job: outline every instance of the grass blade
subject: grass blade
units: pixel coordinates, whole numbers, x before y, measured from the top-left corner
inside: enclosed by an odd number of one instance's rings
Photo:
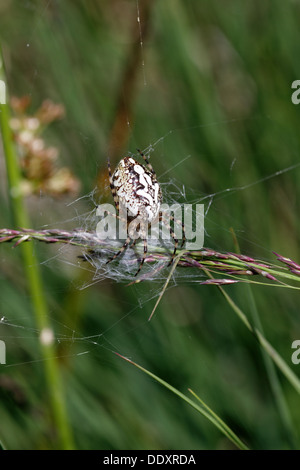
[[[202,406],[201,407],[177,389],[165,381],[141,366],[134,362],[128,358],[117,353],[116,354],[123,359],[136,367],[142,371],[162,385],[187,403],[212,423],[216,427],[231,441],[241,450],[250,450],[229,427],[199,398],[192,392],[191,392],[200,402]]]
[[[294,388],[300,395],[300,381],[298,378],[287,364],[257,328],[253,327],[243,312],[235,303],[232,299],[227,293],[221,286],[216,286],[220,291],[239,318],[241,320],[251,333],[253,333],[261,345],[274,362]],[[206,272],[208,276],[212,278],[210,274]]]
[[[48,311],[39,268],[39,264],[32,249],[28,243],[21,243],[22,257],[24,271],[32,304],[36,325],[41,334],[40,341],[41,349],[44,361],[43,360],[44,371],[47,383],[53,416],[58,435],[59,447],[66,449],[74,448],[66,410],[61,377],[57,361],[55,357],[54,345],[42,341],[42,333],[52,328],[48,323]],[[14,222],[16,226],[29,227],[30,223],[20,188],[20,183],[21,177],[19,165],[12,134],[9,123],[10,119],[10,110],[8,104],[0,104],[0,125],[6,165],[11,207]],[[0,79],[6,83],[4,67],[4,63],[0,46]]]

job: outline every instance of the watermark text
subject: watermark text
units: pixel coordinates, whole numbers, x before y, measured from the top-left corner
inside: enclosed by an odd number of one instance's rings
[[[111,239],[127,240],[128,236],[131,240],[145,239],[150,240],[171,240],[184,241],[184,247],[188,250],[199,250],[203,248],[204,240],[204,204],[174,204],[170,205],[166,204],[161,204],[158,216],[153,220],[150,219],[146,209],[134,216],[129,214],[127,208],[120,205],[118,214],[114,205],[110,204],[101,204],[97,207],[96,214],[100,219],[96,227],[96,232],[100,240]]]
[[[293,364],[298,365],[300,362],[300,340],[294,340],[291,345],[292,349],[296,349],[295,350],[292,354],[291,359]]]
[[[6,86],[4,81],[2,80],[0,80],[0,104],[6,104]]]
[[[6,364],[6,346],[4,341],[2,340],[0,340],[0,364]]]

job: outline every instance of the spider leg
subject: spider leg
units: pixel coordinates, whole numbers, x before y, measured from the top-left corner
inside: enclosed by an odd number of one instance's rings
[[[143,158],[146,163],[147,166],[151,172],[155,180],[157,179],[156,174],[152,166],[147,158],[144,154],[140,149],[137,149],[137,150],[142,158]]]
[[[139,239],[134,239],[131,245],[131,248],[135,247],[136,243],[138,240]]]
[[[109,180],[112,196],[113,196],[115,205],[118,213],[119,213],[119,199],[117,195],[116,188],[115,188],[113,183],[112,176],[111,167],[109,158],[108,157],[107,162],[109,176]]]
[[[182,241],[180,247],[181,248],[183,247],[186,241],[186,235],[184,222],[178,219],[175,219],[173,215],[170,216],[170,221],[174,221],[177,225],[181,226],[182,232]],[[173,236],[172,235],[171,228],[169,224],[162,219],[160,220],[163,220],[166,226],[171,229],[170,232],[171,235],[174,240],[175,240]],[[174,232],[173,233],[175,236]]]
[[[109,182],[112,194],[117,211],[117,214],[110,213],[112,215],[121,221],[127,223],[127,221],[121,217],[120,216],[119,214],[120,210],[119,199],[117,195],[116,189],[114,186],[112,176],[111,166],[109,157],[108,156],[107,162],[109,177]],[[128,236],[125,242],[121,248],[113,257],[109,258],[106,264],[110,263],[112,261],[118,257],[126,248],[130,243],[131,238],[129,237]]]
[[[184,245],[186,240],[186,236],[185,227],[184,223],[178,220],[175,220],[175,222],[179,224],[180,226],[181,224],[183,237],[182,240],[182,242],[180,246],[181,249]]]
[[[113,257],[109,258],[107,262],[105,263],[107,264],[111,262],[116,259],[119,255],[121,255],[130,244],[131,238],[128,236],[122,247],[120,249]]]
[[[175,246],[174,245],[174,250],[170,261],[169,263],[169,267],[172,264],[177,250],[178,244],[178,240],[175,236],[175,234],[172,228],[170,226],[170,233],[172,238],[173,238]]]
[[[106,263],[107,264],[111,262],[121,255],[130,244],[130,243],[132,240],[129,236],[121,248],[114,256],[109,259]],[[137,276],[141,269],[144,263],[146,257],[147,251],[147,239],[144,239],[144,248],[143,257],[141,261],[138,269],[134,276]],[[136,239],[132,241],[131,247],[134,247],[136,243],[137,239]]]
[[[171,236],[174,242],[174,250],[169,263],[168,266],[170,266],[173,262],[178,246],[178,240],[176,236],[175,237],[175,233],[172,228],[170,224],[163,218],[161,218],[161,219],[165,225],[169,230]],[[172,215],[171,220],[175,220],[173,216]]]
[[[147,251],[147,239],[145,238],[143,239],[144,243],[144,248],[143,257],[141,261],[138,269],[136,273],[135,272],[135,276],[137,276],[141,269],[144,263],[146,257]]]

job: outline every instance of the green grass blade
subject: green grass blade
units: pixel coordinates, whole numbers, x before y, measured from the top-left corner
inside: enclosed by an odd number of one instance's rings
[[[49,394],[53,416],[58,436],[59,446],[64,449],[68,449],[73,448],[73,441],[66,411],[62,382],[60,373],[58,363],[55,357],[55,349],[53,343],[46,344],[40,340],[41,349],[44,361],[43,360],[44,372],[46,377]],[[30,226],[29,218],[25,206],[22,194],[20,190],[21,175],[13,138],[9,123],[10,119],[10,110],[8,104],[0,104],[0,125],[6,165],[11,207],[14,222],[16,226],[25,228]],[[40,332],[46,331],[51,328],[48,322],[48,310],[39,267],[39,263],[31,246],[25,243],[21,245],[23,266],[31,299],[37,327]],[[6,83],[5,68],[0,45],[0,79]]]
[[[243,312],[235,303],[232,299],[227,293],[221,286],[217,286],[220,291],[239,318],[241,320],[251,333],[253,333],[261,345],[274,362],[294,388],[300,394],[300,381],[298,378],[287,364],[257,328],[253,327]],[[211,277],[209,273],[206,272],[209,277]]]
[[[117,353],[116,354],[120,357],[136,367],[151,377],[163,386],[179,397],[201,414],[207,419],[216,427],[231,441],[241,450],[250,450],[229,427],[200,399],[192,392],[195,397],[199,400],[202,406],[201,407],[177,389],[162,379],[128,358]]]
[[[6,449],[2,441],[0,439],[0,450],[6,450]]]
[[[285,434],[292,447],[296,448],[296,444],[295,433],[290,413],[278,377],[274,362],[271,359],[262,346],[261,347],[261,351],[271,389],[276,403],[279,415],[285,430]],[[254,327],[263,334],[264,334],[262,325],[256,303],[250,283],[247,283],[246,289],[248,294],[250,311],[253,321]],[[234,231],[232,228],[230,230],[232,234],[237,253],[240,253],[240,247]]]
[[[278,378],[276,369],[275,365],[266,351],[262,346],[261,348],[262,354],[270,384],[271,389],[273,394],[282,423],[285,430],[285,434],[287,437],[292,447],[296,448],[296,443],[294,438],[295,434],[291,417],[282,389],[281,385]],[[250,285],[247,285],[247,287],[249,298],[250,310],[252,315],[254,326],[259,331],[263,334],[263,330],[256,304],[254,296]]]

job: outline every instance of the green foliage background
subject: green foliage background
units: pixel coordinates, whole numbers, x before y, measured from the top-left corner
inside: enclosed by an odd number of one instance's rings
[[[291,102],[292,82],[300,78],[299,1],[228,1],[165,0],[152,2],[148,34],[144,39],[132,94],[122,96],[131,110],[128,151],[155,145],[151,161],[164,183],[172,179],[186,188],[186,202],[199,201],[208,194],[221,193],[214,198],[206,220],[206,246],[226,251],[235,251],[230,227],[236,232],[242,253],[262,259],[275,261],[272,250],[300,262],[299,235],[300,167],[272,176],[277,172],[299,164],[300,135],[299,130],[300,108]],[[162,285],[154,282],[129,287],[109,280],[92,284],[93,273],[77,266],[76,250],[64,248],[58,258],[59,247],[33,244],[40,262],[54,259],[40,266],[52,324],[58,339],[56,350],[63,379],[69,420],[76,449],[224,449],[233,447],[212,425],[172,394],[111,352],[116,351],[132,359],[182,391],[192,388],[253,449],[299,448],[300,405],[298,395],[279,373],[279,378],[291,417],[292,427],[289,433],[282,422],[257,342],[238,320],[214,286],[201,286],[189,280],[167,291],[152,322],[147,321]],[[62,163],[71,167],[82,183],[82,195],[89,193],[95,186],[97,174],[105,172],[109,136],[114,120],[118,97],[123,94],[122,75],[132,44],[139,32],[137,5],[142,9],[144,0],[82,1],[10,1],[0,2],[0,38],[5,59],[10,95],[31,95],[33,111],[47,98],[66,106],[66,118],[47,130],[47,142],[59,147]],[[0,365],[0,438],[8,449],[59,448],[58,436],[52,419],[38,338],[18,249],[4,243],[0,248],[0,314],[8,322],[0,327],[0,337],[7,342],[7,366]],[[266,337],[299,376],[299,366],[291,364],[291,341],[300,338],[299,292],[278,287],[253,286],[252,290]],[[40,228],[45,224],[58,228],[76,227],[75,210],[68,200],[58,200],[42,195],[27,200],[33,227]],[[0,227],[12,227],[5,179],[5,167],[1,158],[1,202]],[[251,311],[247,285],[227,286],[227,291],[251,319]],[[88,198],[81,203],[85,211],[92,210]]]

